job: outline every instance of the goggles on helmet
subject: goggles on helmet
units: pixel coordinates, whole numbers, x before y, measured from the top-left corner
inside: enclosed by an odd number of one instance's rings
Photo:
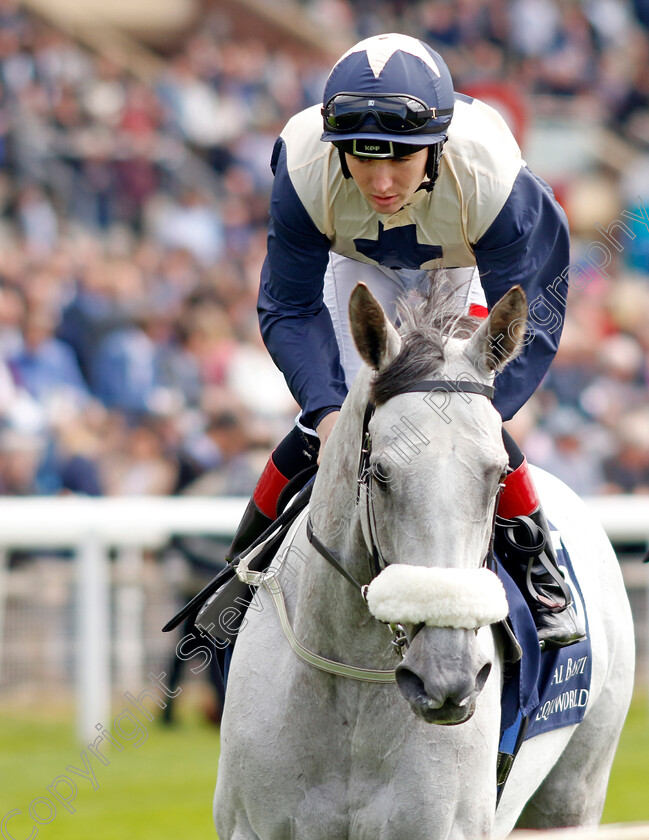
[[[373,96],[366,94],[341,92],[332,97],[322,109],[325,128],[337,132],[344,133],[358,129],[371,115],[380,128],[389,133],[406,134],[420,131],[425,128],[430,120],[443,116],[450,116],[454,109],[444,109],[428,108],[424,102],[406,94],[385,94]],[[445,125],[428,129],[434,133],[445,130]]]

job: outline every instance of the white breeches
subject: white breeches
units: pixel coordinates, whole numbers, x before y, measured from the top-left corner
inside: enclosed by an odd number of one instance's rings
[[[426,269],[393,269],[363,263],[331,252],[324,280],[324,301],[331,315],[347,387],[350,387],[362,363],[350,332],[348,307],[351,293],[358,282],[364,282],[383,308],[389,318],[395,321],[397,302],[411,292],[425,291],[429,288],[431,271]],[[478,270],[474,267],[444,269],[445,278],[455,287],[457,295],[467,313],[472,304],[486,307],[486,300],[480,281]],[[299,427],[306,433],[316,434],[312,431],[298,422]]]
[[[336,254],[331,253],[324,281],[324,300],[332,319],[348,389],[362,364],[350,332],[348,308],[349,299],[354,288],[358,282],[364,282],[383,308],[389,318],[395,321],[397,301],[407,296],[409,292],[428,290],[431,271],[424,269],[391,269],[359,262]],[[445,269],[447,280],[455,286],[458,296],[467,312],[471,304],[487,306],[477,267]]]

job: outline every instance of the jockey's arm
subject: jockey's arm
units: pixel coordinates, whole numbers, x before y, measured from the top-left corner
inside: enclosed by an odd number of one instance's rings
[[[488,305],[490,309],[511,286],[519,283],[526,292],[528,304],[528,332],[525,346],[521,354],[497,377],[494,404],[505,420],[510,419],[535,391],[548,369],[557,350],[564,321],[568,287],[569,233],[566,216],[547,185],[524,166],[515,181],[507,201],[487,231],[473,246]]]
[[[268,236],[268,253],[262,270],[258,307],[261,333],[269,353],[285,377],[291,392],[302,409],[301,423],[315,430],[322,419],[341,406],[347,392],[336,339],[329,312],[323,301],[324,276],[329,256],[329,240],[316,227],[294,190],[286,165],[284,144],[279,140],[273,160],[275,174],[271,202],[271,217]]]

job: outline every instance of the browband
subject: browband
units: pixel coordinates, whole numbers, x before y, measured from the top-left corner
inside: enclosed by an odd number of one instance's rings
[[[470,380],[420,380],[411,384],[405,385],[400,389],[396,389],[393,393],[393,395],[412,392],[429,392],[434,391],[471,393],[485,396],[492,401],[495,394],[495,387]]]

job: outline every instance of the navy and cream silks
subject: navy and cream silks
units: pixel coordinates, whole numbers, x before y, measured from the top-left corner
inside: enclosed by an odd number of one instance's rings
[[[271,202],[267,257],[263,268],[258,305],[262,337],[302,410],[302,422],[313,429],[327,412],[341,405],[347,389],[329,312],[323,302],[323,282],[330,251],[360,262],[392,268],[431,269],[477,266],[489,308],[513,285],[519,283],[526,292],[532,318],[524,351],[497,379],[494,404],[505,420],[510,418],[534,392],[554,357],[560,337],[568,285],[569,243],[567,219],[547,184],[530,172],[506,123],[492,107],[459,94],[434,191],[418,190],[408,204],[392,215],[374,213],[352,179],[344,179],[336,147],[321,140],[322,124],[319,105],[302,111],[290,120],[276,143],[272,164],[275,177]]]

